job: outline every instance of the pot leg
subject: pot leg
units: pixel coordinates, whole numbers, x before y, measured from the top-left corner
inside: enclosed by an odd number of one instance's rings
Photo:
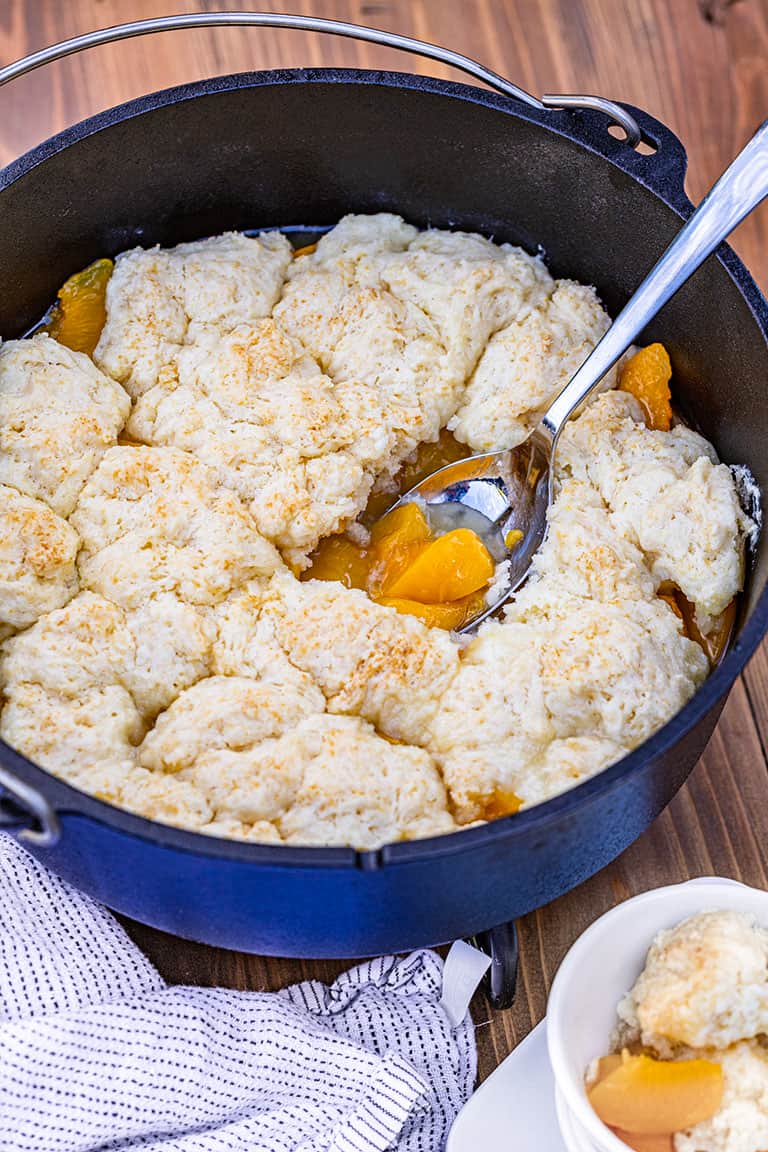
[[[518,936],[515,921],[510,921],[475,936],[470,942],[491,956],[491,964],[483,980],[483,989],[493,1008],[504,1009],[511,1007],[515,996],[518,970],[519,952]]]

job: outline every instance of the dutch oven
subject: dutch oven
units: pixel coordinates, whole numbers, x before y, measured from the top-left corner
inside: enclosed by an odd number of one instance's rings
[[[137,245],[171,245],[228,230],[286,229],[307,242],[347,213],[397,212],[416,225],[469,230],[543,252],[552,273],[595,285],[609,312],[617,312],[693,210],[684,190],[686,152],[671,131],[643,111],[591,97],[532,97],[473,61],[431,45],[336,22],[258,13],[218,13],[138,22],[57,45],[0,71],[0,83],[81,48],[154,30],[217,24],[288,26],[348,35],[421,53],[464,69],[496,90],[396,72],[300,68],[225,76],[167,90],[121,105],[54,136],[0,171],[0,333],[17,338],[41,317],[64,279],[90,262]],[[500,926],[571,889],[607,864],[646,829],[682,785],[710,738],[728,691],[768,628],[767,556],[764,538],[753,556],[730,652],[682,710],[631,754],[574,789],[526,811],[445,837],[389,845],[377,850],[259,845],[217,839],[152,822],[99,801],[57,779],[5,745],[0,745],[0,824],[15,833],[39,859],[77,887],[124,914],[174,934],[224,947],[285,956],[362,956],[443,942]],[[723,245],[648,327],[642,342],[660,340],[668,347],[674,367],[676,400],[688,421],[714,443],[723,460],[747,465],[761,488],[768,489],[768,306],[737,256]],[[623,126],[622,140],[608,131],[611,123]]]

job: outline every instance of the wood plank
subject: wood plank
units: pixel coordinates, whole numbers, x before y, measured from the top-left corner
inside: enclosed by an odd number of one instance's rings
[[[668,124],[685,142],[689,156],[688,192],[698,199],[768,111],[768,0],[507,0],[278,0],[268,7],[277,12],[296,11],[372,24],[452,46],[483,61],[534,93],[589,90],[637,104]],[[768,788],[765,753],[768,742],[768,647],[764,646],[731,696],[712,741],[690,781],[654,826],[613,865],[578,890],[525,918],[520,925],[522,955],[519,996],[510,1012],[494,1013],[477,997],[475,1011],[481,1075],[486,1075],[543,1014],[553,973],[571,942],[597,915],[638,891],[713,871],[765,887],[768,867]],[[4,163],[66,124],[147,91],[227,71],[307,65],[381,67],[451,76],[450,70],[374,46],[293,32],[222,30],[178,33],[102,48],[35,73],[1,92],[0,162]],[[129,931],[169,980],[265,990],[308,976],[327,980],[346,965],[341,961],[280,960],[242,955],[185,943],[135,924]],[[96,27],[159,14],[155,0],[9,0],[0,6],[0,55],[5,62],[50,42]],[[768,284],[768,212],[764,208],[741,227],[734,243],[764,289]],[[230,6],[225,0],[184,0],[175,11],[213,11]]]
[[[762,749],[768,761],[768,642],[764,642],[758,650],[745,671],[744,680],[750,703],[761,739]]]

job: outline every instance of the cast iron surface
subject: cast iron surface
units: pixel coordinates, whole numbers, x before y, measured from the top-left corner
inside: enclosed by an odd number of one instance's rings
[[[685,156],[679,141],[662,125],[633,109],[658,152],[644,156],[610,137],[599,115],[538,112],[479,89],[401,74],[302,70],[226,77],[156,94],[86,121],[29,153],[0,173],[0,330],[5,338],[22,333],[39,317],[67,275],[94,259],[137,244],[173,243],[229,229],[332,224],[347,211],[396,210],[417,224],[472,229],[534,249],[541,243],[553,272],[595,284],[611,312],[620,307],[691,210],[683,189]],[[61,819],[62,839],[37,855],[64,876],[123,913],[177,934],[229,947],[283,955],[362,955],[449,940],[512,919],[566,891],[610,861],[643,831],[673,796],[702,752],[730,686],[768,626],[765,543],[755,562],[734,648],[689,704],[639,749],[589,782],[530,811],[449,837],[388,846],[378,852],[262,846],[217,840],[154,824],[81,794],[2,746],[1,765],[48,797]],[[757,289],[733,253],[724,247],[673,300],[646,334],[667,343],[675,366],[678,401],[726,459],[747,463],[764,489],[768,484],[763,382],[768,375],[768,310]]]

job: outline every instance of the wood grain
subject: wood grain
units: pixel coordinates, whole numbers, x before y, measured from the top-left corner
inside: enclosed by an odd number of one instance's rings
[[[689,156],[688,194],[697,199],[768,112],[768,0],[400,0],[296,0],[266,4],[264,8],[358,21],[441,42],[478,58],[533,92],[592,91],[639,105],[669,125],[684,140]],[[551,978],[572,940],[597,916],[625,897],[654,886],[716,871],[765,888],[768,882],[768,648],[764,646],[732,693],[712,741],[685,789],[645,836],[591,882],[521,921],[521,989],[512,1010],[493,1014],[478,996],[474,1008],[482,1076],[488,1074],[543,1014]],[[0,92],[0,162],[4,163],[69,122],[147,91],[218,73],[302,65],[385,67],[448,76],[451,70],[373,46],[292,32],[222,29],[169,34],[105,48],[56,64]],[[346,965],[342,962],[279,960],[236,954],[185,943],[137,925],[128,928],[170,981],[268,990],[307,976],[327,979]],[[0,5],[0,57],[5,62],[52,42],[96,27],[160,14],[168,8],[147,0],[1,0]],[[733,242],[763,288],[768,288],[768,209],[762,209],[740,229]],[[215,0],[188,1],[170,6],[178,12],[215,11],[228,6]]]

